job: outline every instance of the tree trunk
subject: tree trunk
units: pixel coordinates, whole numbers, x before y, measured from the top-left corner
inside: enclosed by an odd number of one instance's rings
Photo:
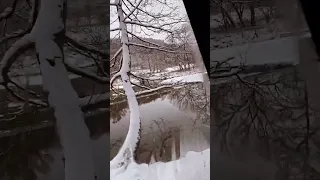
[[[245,24],[243,20],[243,6],[242,4],[238,4],[238,7],[236,3],[231,2],[232,5],[237,14],[241,27],[244,28],[245,26]]]
[[[30,34],[34,37],[38,60],[40,64],[40,68],[43,79],[43,87],[44,91],[48,92],[48,101],[51,107],[55,110],[54,115],[55,115],[57,128],[64,154],[65,160],[65,180],[94,180],[94,168],[92,156],[91,143],[89,136],[89,132],[84,120],[84,116],[79,106],[80,104],[77,93],[74,90],[68,77],[68,73],[64,64],[64,56],[63,49],[65,30],[67,0],[41,0],[39,15],[33,28]]]
[[[140,139],[140,129],[141,125],[140,116],[140,112],[139,107],[136,96],[129,78],[130,68],[131,58],[130,60],[129,41],[127,27],[124,21],[124,14],[122,8],[122,0],[116,0],[115,3],[117,8],[117,12],[119,21],[119,27],[120,25],[122,47],[123,59],[121,68],[119,72],[122,82],[124,91],[127,98],[128,105],[130,112],[130,120],[129,129],[125,140],[123,144],[118,153],[110,163],[110,169],[113,170],[127,166],[130,162],[134,162],[135,151],[139,145]],[[115,171],[110,173],[114,176]]]

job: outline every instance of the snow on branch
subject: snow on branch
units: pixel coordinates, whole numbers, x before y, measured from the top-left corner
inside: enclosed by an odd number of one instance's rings
[[[110,86],[112,86],[115,80],[119,78],[120,77],[120,73],[118,72],[114,74],[110,80]]]
[[[138,104],[136,96],[129,79],[130,65],[131,61],[129,47],[129,41],[126,24],[124,22],[124,13],[122,7],[122,0],[116,0],[117,8],[117,12],[119,19],[119,23],[121,31],[122,48],[122,52],[123,56],[122,65],[120,71],[113,76],[113,79],[119,76],[121,77],[123,88],[124,89],[130,111],[130,123],[128,132],[125,140],[122,146],[117,154],[110,162],[110,169],[116,168],[116,171],[121,170],[127,166],[129,162],[134,162],[134,154],[139,142],[140,136],[140,130],[141,126],[139,105]]]
[[[111,61],[115,59],[120,55],[122,51],[122,47],[121,46],[110,60]]]
[[[9,70],[14,62],[15,62],[16,58],[28,49],[33,45],[34,41],[33,37],[29,34],[27,34],[22,37],[22,38],[18,40],[7,50],[0,63],[1,78],[0,82],[4,83],[6,85],[10,81],[8,75]]]

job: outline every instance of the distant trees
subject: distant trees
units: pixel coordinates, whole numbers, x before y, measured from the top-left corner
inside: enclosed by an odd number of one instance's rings
[[[136,2],[128,1],[124,1],[124,12],[128,17],[126,18],[125,23],[128,27],[128,33],[130,45],[131,56],[135,56],[135,62],[134,60],[131,65],[133,68],[136,64],[140,64],[135,67],[142,67],[147,68],[151,71],[158,71],[174,64],[175,54],[179,53],[183,54],[188,53],[178,48],[178,45],[173,46],[166,40],[156,40],[162,37],[165,37],[176,32],[181,24],[187,21],[187,20],[176,13],[179,13],[174,1],[169,1],[165,3],[148,2],[142,1],[138,8],[134,9]],[[117,64],[112,62],[114,60],[118,61],[118,54],[114,54],[111,64]],[[151,12],[152,6],[159,6],[159,9]],[[119,32],[119,28],[112,28],[111,32]],[[111,21],[117,22],[116,19]],[[110,49],[113,49],[112,45]]]
[[[216,18],[215,21],[221,24],[224,28],[234,28],[238,27],[243,28],[257,25],[257,21],[262,19],[263,17],[268,24],[272,16],[274,16],[274,10],[275,4],[273,0],[251,0],[247,1],[243,0],[210,0],[210,3],[212,11],[212,15],[221,14],[221,18]]]

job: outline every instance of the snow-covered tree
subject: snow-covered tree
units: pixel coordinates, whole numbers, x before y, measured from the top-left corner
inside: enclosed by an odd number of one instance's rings
[[[85,46],[77,41],[71,34],[66,33],[67,8],[67,0],[33,0],[26,6],[30,14],[25,23],[28,27],[9,34],[5,33],[0,42],[3,43],[10,41],[11,47],[7,49],[1,59],[0,65],[1,71],[1,83],[17,100],[24,101],[37,107],[49,107],[53,109],[56,122],[56,126],[62,147],[65,160],[65,180],[94,180],[94,166],[92,157],[91,142],[89,132],[85,122],[85,118],[81,108],[85,107],[89,101],[85,98],[79,99],[78,94],[72,86],[69,77],[69,73],[71,73],[90,79],[99,83],[108,85],[109,81],[108,74],[104,73],[100,76],[68,62],[65,55],[65,45],[78,53],[90,58],[96,62],[99,60],[108,60],[108,54],[104,51],[99,50],[91,47]],[[43,98],[38,94],[29,90],[23,86],[14,81],[10,75],[9,71],[20,56],[27,51],[35,52],[42,77],[42,83],[43,89],[47,98]],[[4,21],[9,22],[9,18],[16,12],[16,8],[21,6],[22,1],[14,0],[12,6],[4,9],[4,12],[0,14],[0,21]],[[28,96],[23,96],[16,92],[16,89],[23,91]],[[96,63],[97,67],[102,63]],[[109,99],[108,95],[103,99]],[[27,57],[21,61],[26,61]]]

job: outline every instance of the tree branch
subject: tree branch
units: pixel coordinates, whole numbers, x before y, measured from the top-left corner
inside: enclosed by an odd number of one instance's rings
[[[96,76],[96,75],[85,71],[79,68],[73,66],[67,63],[65,63],[65,65],[68,71],[72,72],[73,73],[81,76],[95,81],[99,83],[104,84],[109,83],[109,78]]]
[[[122,29],[118,28],[113,28],[115,29],[110,29],[110,32],[116,31],[120,31]]]
[[[19,0],[14,0],[12,6],[10,7],[5,8],[4,10],[0,15],[0,22],[4,19],[6,19],[12,16],[13,15],[17,5],[17,1]]]
[[[123,23],[128,24],[136,25],[142,27],[149,28],[158,29],[156,30],[164,31],[169,33],[173,33],[172,31],[159,27],[151,25],[145,24],[140,23],[132,21],[126,21]]]
[[[0,39],[0,44],[2,44],[9,40],[14,38],[18,38],[23,36],[31,31],[31,28],[30,28],[26,30],[19,30],[8,35]]]
[[[140,0],[136,6],[128,13],[126,17],[124,17],[124,22],[129,16],[130,18],[131,13],[132,15],[134,11],[137,10],[137,9],[142,2],[144,0]]]
[[[119,55],[120,55],[122,51],[122,47],[121,46],[110,60],[111,61],[117,58],[118,56]]]
[[[172,88],[174,86],[170,85],[171,86],[166,85],[164,86],[160,86],[156,88],[151,89],[143,91],[138,92],[134,95],[138,96],[150,93],[164,89],[168,88]]]
[[[150,41],[145,40],[134,34],[135,33],[128,32],[130,35],[134,37],[143,42],[153,45],[159,47],[161,47],[166,48],[164,46],[154,43]]]
[[[90,52],[96,54],[100,56],[104,59],[108,59],[109,58],[109,54],[95,49],[94,48],[90,48],[83,45],[82,45],[68,36],[66,34],[65,37],[65,41],[66,43],[71,45],[83,51]]]
[[[131,81],[131,85],[132,84],[138,87],[149,90],[152,88],[145,86],[135,83]]]

